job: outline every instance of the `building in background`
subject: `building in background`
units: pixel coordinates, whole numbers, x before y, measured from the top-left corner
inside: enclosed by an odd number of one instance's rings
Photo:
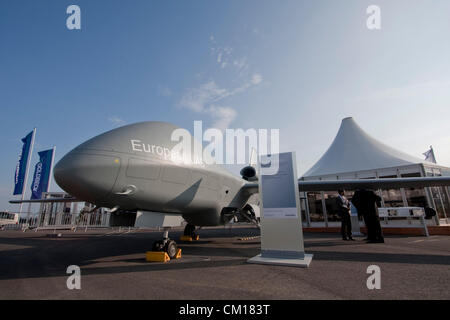
[[[446,167],[411,156],[386,145],[367,134],[352,118],[343,119],[339,130],[332,144],[315,165],[304,174],[301,180],[328,180],[351,179],[375,179],[409,177],[442,176],[450,176],[450,168]],[[433,187],[429,188],[417,188],[382,190],[376,190],[382,198],[382,207],[405,207],[412,206],[423,207],[427,206],[435,208],[438,214],[434,223],[439,224],[441,219],[446,219],[450,212],[449,187]],[[338,192],[308,192],[301,195],[306,221],[324,221],[327,226],[329,221],[339,220],[336,214],[335,201]],[[352,193],[347,192],[347,196],[351,199]]]

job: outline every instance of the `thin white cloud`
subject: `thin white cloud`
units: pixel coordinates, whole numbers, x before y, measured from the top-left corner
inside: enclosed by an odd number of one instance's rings
[[[245,74],[248,70],[249,69],[249,65],[246,57],[242,57],[242,58],[235,59],[233,62],[233,66],[237,69],[237,72],[241,75]]]
[[[216,46],[217,43],[214,37],[215,36],[210,36],[210,41],[212,45],[211,49],[211,53],[216,56],[216,61],[222,69],[224,69],[229,65],[233,63],[231,62],[232,56],[233,48],[229,46]]]
[[[203,84],[200,87],[187,90],[187,91],[182,97],[180,102],[180,106],[187,108],[195,112],[204,112],[207,105],[221,100],[231,94],[227,89],[219,88],[214,81],[210,81]]]
[[[249,65],[247,57],[237,57],[235,53],[236,50],[230,46],[223,46],[217,45],[217,42],[214,36],[210,36],[211,47],[210,45],[211,54],[214,56],[217,63],[221,69],[232,68],[236,71],[239,77],[248,76]]]
[[[205,107],[210,104],[217,102],[226,98],[243,92],[253,86],[259,85],[263,80],[261,74],[255,73],[250,80],[244,83],[240,86],[233,89],[220,88],[214,81],[210,81],[201,85],[200,87],[187,90],[187,91],[183,96],[180,102],[180,105],[189,109],[196,112],[200,112],[204,111]]]
[[[226,98],[245,92],[250,88],[259,85],[263,80],[262,76],[256,72],[251,78],[251,79],[245,82],[241,86],[231,89],[221,88],[214,81],[210,81],[201,85],[197,88],[188,89],[181,99],[179,105],[182,107],[198,113],[202,113],[207,114],[215,120],[214,126],[221,129],[227,128],[236,117],[237,113],[233,108],[218,105],[218,103]]]
[[[234,74],[234,79],[241,79],[241,85],[233,88],[225,88],[218,86],[214,80],[202,83],[199,87],[187,89],[179,101],[179,106],[190,110],[197,113],[208,115],[214,121],[213,126],[222,130],[226,129],[237,117],[237,111],[231,107],[223,105],[223,100],[244,92],[251,88],[260,85],[263,81],[263,76],[259,73],[254,73],[250,75],[247,57],[233,57],[235,50],[230,46],[219,46],[215,37],[212,34],[209,39],[211,53],[221,70],[226,69]]]
[[[229,125],[233,122],[237,115],[237,111],[232,108],[213,105],[212,105],[206,109],[206,112],[210,114],[210,115],[214,120],[213,127],[222,130],[222,131],[229,127]]]
[[[251,81],[253,85],[257,85],[261,83],[263,80],[262,75],[258,73],[255,73],[252,77]]]
[[[108,121],[115,125],[116,126],[120,126],[126,124],[126,122],[122,119],[116,116],[112,116],[108,118]]]

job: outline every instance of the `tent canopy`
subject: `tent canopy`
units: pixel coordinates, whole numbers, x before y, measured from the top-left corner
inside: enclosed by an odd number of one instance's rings
[[[348,117],[343,119],[337,135],[329,148],[316,164],[304,174],[304,177],[310,177],[352,172],[401,166],[423,163],[424,160],[409,155],[384,144],[370,136],[354,121],[352,117]]]

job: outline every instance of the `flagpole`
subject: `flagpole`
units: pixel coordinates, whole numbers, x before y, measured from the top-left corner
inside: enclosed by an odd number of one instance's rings
[[[52,158],[50,167],[49,180],[47,187],[47,188],[46,192],[48,193],[50,189],[52,179],[53,175],[53,169],[55,157],[56,150],[56,146],[53,146]]]
[[[27,165],[26,163],[27,168],[26,170],[23,188],[21,199],[23,201],[25,198],[27,187],[27,183],[29,172],[31,159],[35,142],[36,128],[34,128],[33,131],[32,140],[29,155],[28,153]],[[23,207],[23,203],[21,203],[20,206],[19,212],[19,216],[21,215]]]

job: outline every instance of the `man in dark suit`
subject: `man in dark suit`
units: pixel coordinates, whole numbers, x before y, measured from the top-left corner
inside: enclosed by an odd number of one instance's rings
[[[382,234],[382,231],[376,209],[376,204],[381,201],[381,198],[372,191],[370,190],[361,189],[355,192],[352,198],[352,202],[358,211],[358,215],[362,215],[367,228],[368,235],[367,239],[369,243],[384,243],[384,238]]]
[[[351,233],[352,228],[351,223],[350,208],[350,204],[348,200],[344,195],[344,191],[342,190],[338,190],[339,196],[336,198],[338,214],[340,216],[341,220],[341,232],[343,240],[354,240],[352,237],[352,231]]]

